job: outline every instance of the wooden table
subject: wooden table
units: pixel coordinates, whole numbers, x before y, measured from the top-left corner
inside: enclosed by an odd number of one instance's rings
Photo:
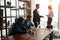
[[[52,33],[53,30],[51,29],[38,29],[36,32],[35,37],[34,35],[34,40],[42,40],[46,37],[51,33]]]
[[[44,29],[38,28],[34,30],[34,35],[27,33],[22,35],[18,34],[20,35],[15,35],[15,37],[11,36],[10,38],[9,36],[9,40],[42,40],[51,33],[52,33],[53,30],[51,29]]]

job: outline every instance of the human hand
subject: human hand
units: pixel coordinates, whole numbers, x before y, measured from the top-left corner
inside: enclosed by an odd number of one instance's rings
[[[31,29],[30,28],[28,33],[32,35],[34,35],[34,31]]]

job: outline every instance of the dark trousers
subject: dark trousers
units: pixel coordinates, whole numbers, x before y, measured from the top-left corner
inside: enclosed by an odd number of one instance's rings
[[[52,24],[51,26],[52,18],[48,17],[47,25],[47,29],[48,28],[54,29],[53,28]],[[50,35],[49,40],[53,40],[53,31]]]
[[[34,23],[36,29],[38,25],[36,22],[35,22]]]
[[[52,20],[53,19],[48,17],[48,20],[47,25],[51,25]]]
[[[53,31],[50,35],[49,40],[53,40]]]
[[[38,25],[35,21],[34,24],[36,29],[40,23],[39,21],[38,23]]]

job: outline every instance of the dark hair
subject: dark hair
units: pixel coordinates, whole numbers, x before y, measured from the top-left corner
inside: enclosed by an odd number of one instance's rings
[[[28,15],[27,18],[31,18],[31,15]]]
[[[39,6],[39,4],[36,4],[36,6]]]
[[[24,19],[23,17],[20,17],[15,19],[15,23],[22,23]]]

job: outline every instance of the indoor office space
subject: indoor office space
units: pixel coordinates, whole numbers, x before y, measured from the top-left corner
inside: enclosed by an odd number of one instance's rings
[[[60,40],[60,0],[0,0],[0,40]]]

